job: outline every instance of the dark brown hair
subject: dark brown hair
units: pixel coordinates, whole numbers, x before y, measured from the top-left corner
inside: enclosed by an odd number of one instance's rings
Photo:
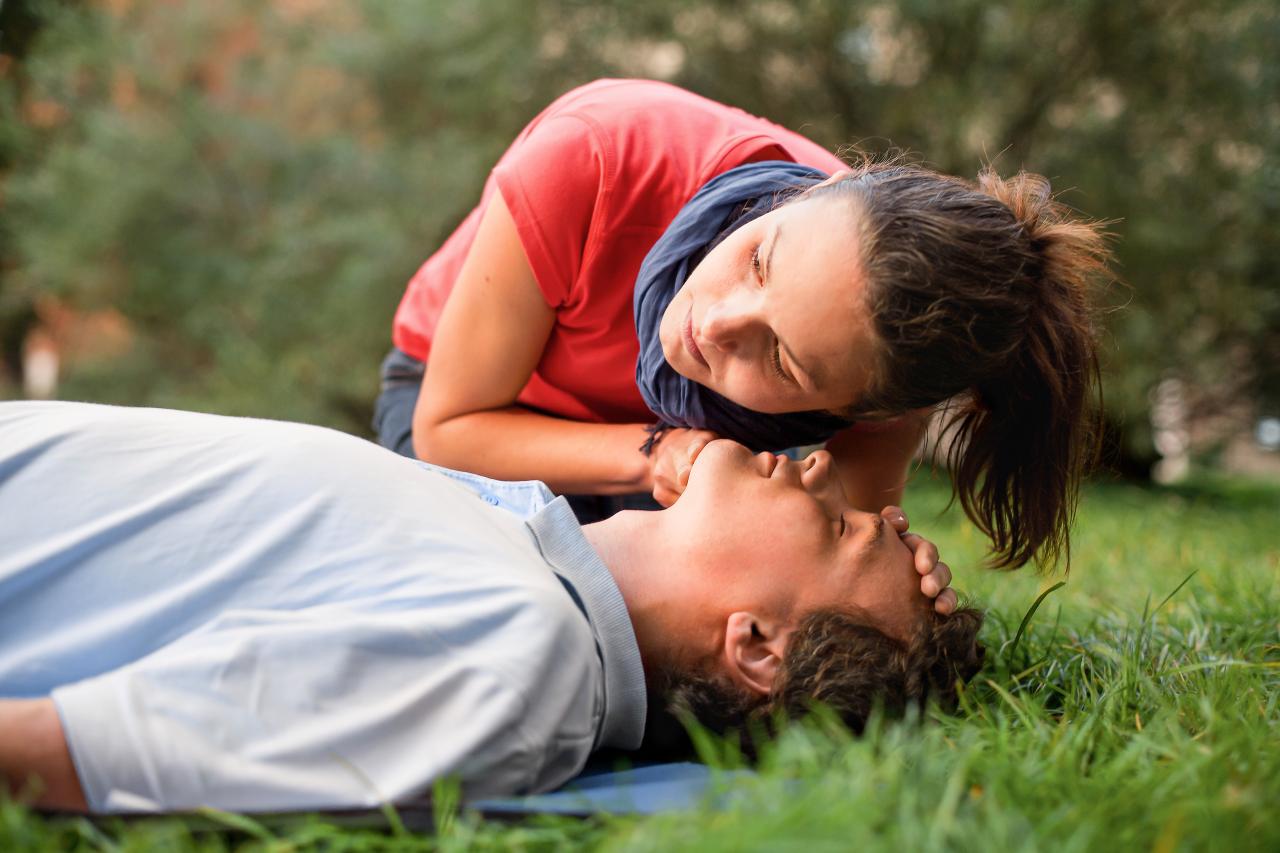
[[[945,617],[931,610],[911,639],[905,642],[881,632],[864,614],[827,608],[809,613],[788,640],[785,656],[769,696],[761,697],[739,689],[710,663],[699,672],[671,675],[665,690],[668,706],[677,718],[694,718],[701,726],[720,734],[735,731],[747,738],[743,745],[751,752],[751,727],[767,730],[778,720],[804,717],[818,703],[835,712],[852,731],[861,734],[872,711],[878,708],[889,717],[900,717],[910,708],[921,708],[930,700],[947,709],[955,706],[958,681],[970,679],[981,667],[985,650],[976,637],[984,619],[981,611],[965,607]]]
[[[865,160],[848,178],[814,188],[802,197],[847,199],[857,212],[868,305],[881,345],[874,383],[845,414],[865,418],[888,417],[948,402],[948,461],[960,506],[991,541],[991,565],[1014,569],[1033,559],[1048,567],[1064,557],[1069,568],[1069,534],[1082,474],[1096,455],[1100,388],[1091,284],[1106,272],[1108,254],[1101,224],[1082,220],[1053,198],[1047,179],[1024,171],[1005,181],[988,168],[972,183],[909,164]]]

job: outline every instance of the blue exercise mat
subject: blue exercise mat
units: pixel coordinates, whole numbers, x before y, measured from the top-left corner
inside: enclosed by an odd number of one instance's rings
[[[517,821],[540,813],[580,818],[595,815],[646,815],[691,809],[705,804],[713,808],[725,808],[734,798],[733,781],[754,775],[746,770],[712,772],[706,765],[684,762],[647,765],[619,771],[589,766],[586,771],[558,791],[540,795],[467,800],[462,808],[499,821]],[[396,825],[415,833],[432,834],[437,827],[430,797],[393,805]],[[326,820],[343,827],[384,829],[390,826],[384,809],[359,808],[320,811]],[[252,814],[253,822],[281,832],[303,825],[312,818],[309,812]],[[237,831],[236,825],[206,814],[190,813],[183,816],[188,832]],[[95,822],[145,822],[168,819],[166,815],[91,816]]]
[[[560,790],[546,794],[521,797],[493,798],[468,801],[466,807],[497,817],[542,813],[578,816],[604,813],[642,815],[693,808],[703,802],[712,790],[712,773],[706,765],[683,762],[650,765],[618,771],[590,773],[577,777]],[[749,771],[727,771],[718,775],[718,780],[749,775]],[[714,798],[718,803],[729,796],[731,792],[723,791]]]

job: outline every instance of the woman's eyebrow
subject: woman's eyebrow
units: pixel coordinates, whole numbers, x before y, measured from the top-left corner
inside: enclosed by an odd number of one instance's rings
[[[767,283],[771,276],[773,256],[777,246],[782,230],[782,226],[780,222],[774,227],[772,239],[769,246],[769,251],[763,262],[763,275]]]

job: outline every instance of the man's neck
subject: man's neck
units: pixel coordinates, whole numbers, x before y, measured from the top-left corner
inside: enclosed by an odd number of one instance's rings
[[[662,512],[623,511],[605,520],[584,526],[583,533],[611,573],[625,601],[647,675],[669,667],[678,667],[686,663],[690,650],[697,650],[699,638],[688,635],[698,629],[685,617],[688,609],[685,605],[695,591],[678,585],[681,555],[673,553],[669,545],[670,537],[663,536]]]

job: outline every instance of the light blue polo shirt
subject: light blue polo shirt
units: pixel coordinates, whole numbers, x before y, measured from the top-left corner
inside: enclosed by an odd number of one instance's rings
[[[0,698],[53,695],[90,808],[99,812],[169,810],[206,806],[244,811],[361,807],[419,796],[439,777],[458,777],[470,797],[551,790],[576,774],[596,746],[638,747],[645,711],[643,670],[624,602],[612,578],[584,537],[567,504],[538,483],[502,483],[417,463],[351,436],[313,426],[150,409],[30,402],[0,406]]]

